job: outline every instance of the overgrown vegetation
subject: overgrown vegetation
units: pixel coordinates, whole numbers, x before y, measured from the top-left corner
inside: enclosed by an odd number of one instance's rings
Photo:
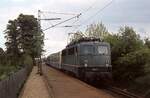
[[[41,54],[43,50],[43,46],[44,42],[43,43],[44,35],[42,31],[43,30],[38,31],[38,22],[37,18],[36,18],[32,15],[26,15],[20,14],[17,19],[11,20],[9,20],[9,21],[6,28],[5,32],[6,44],[5,42],[6,48],[5,52],[1,47],[0,50],[0,79],[2,79],[9,75],[9,74],[13,73],[22,67],[26,65],[34,65],[35,63],[35,58],[40,57]]]

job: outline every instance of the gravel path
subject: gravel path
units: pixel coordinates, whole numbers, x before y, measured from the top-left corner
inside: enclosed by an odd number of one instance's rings
[[[51,91],[51,96],[53,93],[53,98],[117,98],[115,97],[114,97],[108,93],[102,90],[98,89],[95,88],[79,80],[68,76],[59,71],[47,66],[43,66],[44,73],[46,76],[48,80],[48,82],[52,92]]]
[[[19,98],[50,98],[48,90],[44,81],[44,80],[43,76],[38,75],[37,72],[37,67],[34,67],[27,81],[24,86],[20,96]]]

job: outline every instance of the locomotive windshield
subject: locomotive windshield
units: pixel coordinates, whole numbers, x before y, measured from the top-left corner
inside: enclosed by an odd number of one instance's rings
[[[81,54],[85,54],[84,55],[90,54],[95,55],[95,54],[100,55],[107,55],[108,53],[108,46],[102,45],[84,45],[82,46],[81,47]]]
[[[81,54],[93,54],[94,52],[94,47],[91,45],[84,45],[81,49]]]
[[[97,49],[96,49],[98,54],[100,54],[107,55],[108,53],[108,47],[106,46],[98,46]]]

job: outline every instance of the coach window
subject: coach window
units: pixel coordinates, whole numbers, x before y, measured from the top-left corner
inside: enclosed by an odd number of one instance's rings
[[[74,46],[72,49],[71,47],[68,51],[68,55],[74,55]]]

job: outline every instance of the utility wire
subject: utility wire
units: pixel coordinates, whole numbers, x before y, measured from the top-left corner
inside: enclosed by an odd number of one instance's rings
[[[95,14],[91,16],[85,21],[84,22],[83,24],[87,22],[98,14],[102,11],[113,3],[113,0],[112,0],[102,8],[95,13]]]
[[[95,4],[96,4],[98,0],[96,0],[93,4],[83,11],[82,14],[87,12],[91,9],[92,9]]]
[[[73,25],[74,23],[76,23],[77,21],[79,21],[79,17],[82,13],[85,13],[90,10],[95,4],[98,0],[96,0],[91,6],[87,8],[87,9],[78,15],[77,14],[73,14],[73,13],[57,13],[57,12],[50,12],[50,11],[41,11],[41,13],[43,13],[43,15],[45,16],[44,13],[51,13],[51,14],[63,14],[63,15],[77,15],[77,17],[78,19],[71,24]],[[64,21],[54,25],[51,24],[52,26],[43,30],[44,31],[56,26],[57,25],[64,23],[64,22],[68,21],[74,18],[74,17],[73,18],[68,19]],[[75,17],[76,17],[76,16]]]
[[[93,6],[97,1],[97,0],[94,2],[94,4],[91,4],[93,5],[88,8],[88,9],[81,13],[73,17],[58,23],[51,26],[43,30],[44,31],[45,31],[58,25],[66,22],[74,18],[80,18],[78,17],[82,15],[81,14],[85,13],[90,10]],[[100,12],[110,5],[113,1],[113,0],[112,1],[102,8],[103,9],[98,10],[98,12],[94,14],[94,15],[90,17],[84,22],[83,23],[81,26],[80,24],[80,27],[83,26],[83,24],[88,21],[93,17],[94,17]],[[46,12],[49,13],[61,14],[70,15],[76,15],[74,14],[66,13],[62,13],[50,12]],[[80,21],[78,20],[74,22],[73,23],[73,24],[78,21]],[[78,26],[77,30],[79,28]],[[42,13],[44,13],[43,11]]]
[[[82,15],[89,11],[89,10],[93,8],[93,7],[97,2],[99,0],[96,0],[93,4],[83,11],[82,12],[81,11]],[[78,19],[72,23],[72,25],[80,20]]]
[[[52,23],[50,23],[50,27],[47,28],[46,29],[44,29],[42,31],[45,31],[51,28],[56,27],[58,25],[66,22],[74,18],[77,18],[78,19],[81,16],[81,13],[80,14],[77,14],[77,15],[75,14],[74,15],[76,15],[76,16],[69,18],[69,19],[60,22],[53,25]],[[44,11],[41,12],[42,13],[46,21],[46,16],[45,16]],[[61,27],[73,27],[73,26],[65,25],[65,26],[61,26]],[[78,26],[77,24],[76,26]],[[73,15],[73,14],[72,14]],[[44,19],[43,19],[44,20]]]
[[[74,21],[71,25],[74,25],[78,20],[79,22],[79,18],[76,18],[78,19]],[[70,28],[68,30],[67,28],[65,32],[68,32]],[[74,28],[78,28],[76,27],[80,25],[78,25]]]
[[[56,14],[69,15],[76,15],[78,14],[70,13],[64,13],[54,12],[46,11],[42,11],[42,13],[47,13],[52,14]]]
[[[65,25],[63,26],[56,26],[59,27],[63,27],[61,28],[66,27],[71,27],[75,26],[76,27],[80,25]],[[52,26],[54,25],[49,21],[48,22],[50,26]],[[42,13],[44,17],[45,20],[46,18],[46,17],[45,13]]]
[[[73,32],[80,27],[81,27],[86,24],[84,23],[88,23],[87,22],[98,14],[106,8],[113,3],[113,0],[112,0],[102,8],[99,10],[93,15],[88,18],[88,19],[81,23],[79,27],[73,30]]]
[[[46,19],[46,17],[45,13],[42,13],[45,19]],[[52,26],[53,24],[49,21],[48,23]]]
[[[89,10],[93,8],[93,7],[97,2],[99,0],[95,0],[95,2],[90,6],[88,8],[81,12],[82,15],[89,11]],[[75,23],[79,21],[79,18],[73,22],[72,25],[76,24]],[[67,29],[66,31],[67,33],[69,29]],[[76,30],[78,27],[75,27]]]
[[[45,31],[56,26],[66,22],[72,19],[77,18],[82,15],[81,14],[81,13],[73,17],[63,21],[53,25],[43,30],[44,31]]]

